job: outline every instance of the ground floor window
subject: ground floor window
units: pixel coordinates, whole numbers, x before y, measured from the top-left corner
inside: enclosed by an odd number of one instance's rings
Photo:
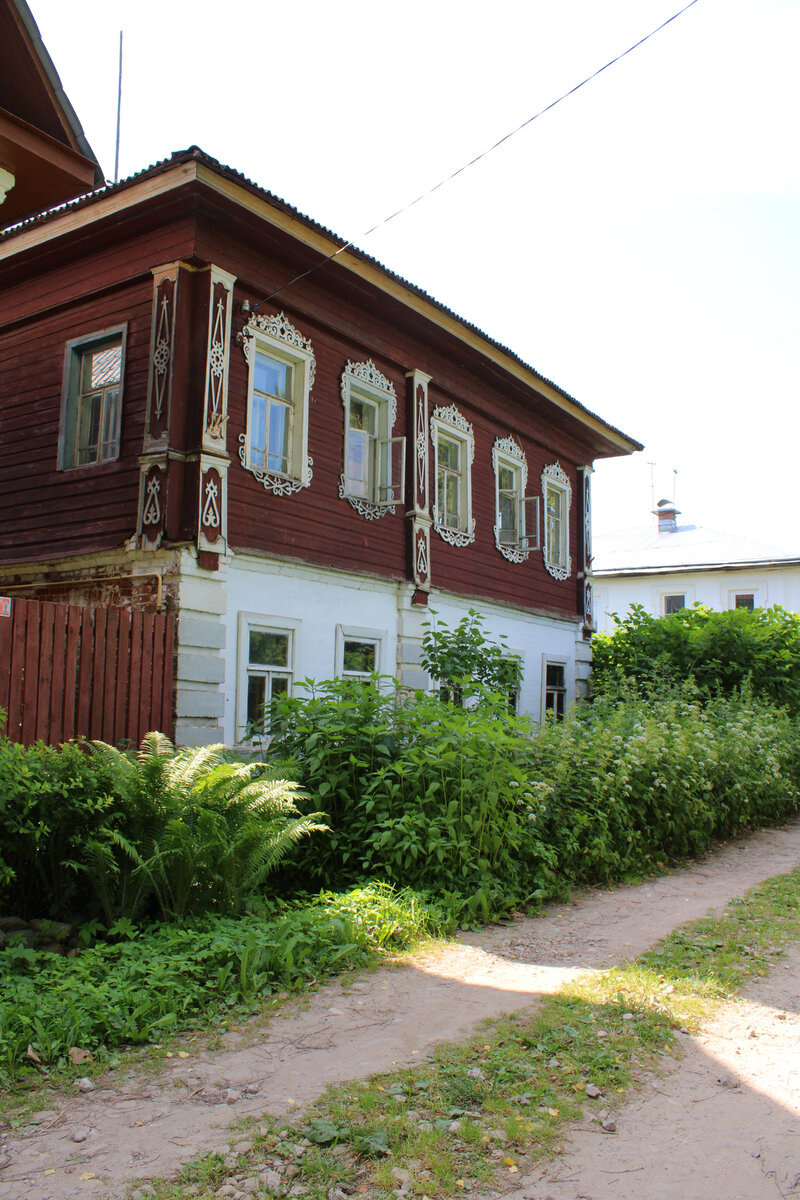
[[[338,677],[367,680],[374,672],[385,673],[388,667],[382,659],[387,631],[353,626],[338,625],[336,628],[335,673]]]
[[[737,609],[744,609],[749,611],[753,611],[755,606],[753,593],[737,593],[735,596],[735,600],[734,607]]]
[[[566,710],[566,663],[560,662],[546,661],[544,665],[544,716],[557,721],[563,720]]]
[[[237,736],[240,741],[269,734],[272,708],[275,700],[284,695],[291,694],[294,676],[295,641],[300,622],[277,618],[273,619],[252,614],[240,614]]]

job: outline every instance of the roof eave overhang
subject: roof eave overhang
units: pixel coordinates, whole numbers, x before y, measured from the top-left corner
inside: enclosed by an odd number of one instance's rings
[[[0,242],[0,261],[114,215],[195,181],[255,214],[325,258],[336,255],[337,268],[348,271],[463,342],[517,380],[536,391],[580,425],[596,459],[629,454],[643,448],[640,443],[608,425],[484,335],[374,262],[322,229],[311,224],[292,211],[275,203],[255,188],[199,159],[169,163],[165,169],[148,172],[127,184],[100,193],[87,202],[13,232],[13,237]]]

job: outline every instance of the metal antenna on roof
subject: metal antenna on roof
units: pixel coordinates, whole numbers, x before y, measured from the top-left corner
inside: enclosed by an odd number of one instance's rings
[[[114,183],[118,182],[119,176],[119,155],[120,133],[121,104],[122,86],[122,66],[123,44],[123,33],[120,29],[119,48],[118,96],[116,128],[115,162],[114,177]]]
[[[676,501],[676,492],[677,476],[678,472],[677,468],[673,468],[673,476],[674,474],[673,483],[673,506]]]
[[[648,464],[650,468],[651,480],[651,511],[655,511],[654,486],[654,472],[655,462],[651,461]]]

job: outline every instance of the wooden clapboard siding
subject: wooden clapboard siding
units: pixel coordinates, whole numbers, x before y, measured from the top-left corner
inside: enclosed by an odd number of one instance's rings
[[[123,611],[15,598],[8,617],[0,617],[0,707],[7,710],[6,734],[10,739],[28,745],[39,739],[54,745],[77,737],[96,738],[113,743],[138,742],[153,728],[172,735],[174,615]]]

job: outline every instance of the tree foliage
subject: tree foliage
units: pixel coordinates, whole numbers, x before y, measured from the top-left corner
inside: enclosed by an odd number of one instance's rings
[[[522,662],[519,656],[509,651],[502,636],[498,642],[491,641],[483,631],[483,617],[471,608],[452,630],[439,623],[434,612],[422,639],[422,664],[433,680],[439,684],[445,698],[461,703],[485,703],[499,698],[501,706],[507,706],[508,698],[520,685],[522,677]]]
[[[800,617],[779,607],[752,610],[738,609],[718,613],[699,605],[657,619],[636,604],[624,619],[615,618],[617,626],[612,635],[598,635],[594,640],[592,685],[596,694],[614,691],[620,678],[632,679],[645,691],[660,680],[677,684],[692,677],[703,694],[732,694],[749,679],[753,693],[785,706],[793,713],[800,713]]]

